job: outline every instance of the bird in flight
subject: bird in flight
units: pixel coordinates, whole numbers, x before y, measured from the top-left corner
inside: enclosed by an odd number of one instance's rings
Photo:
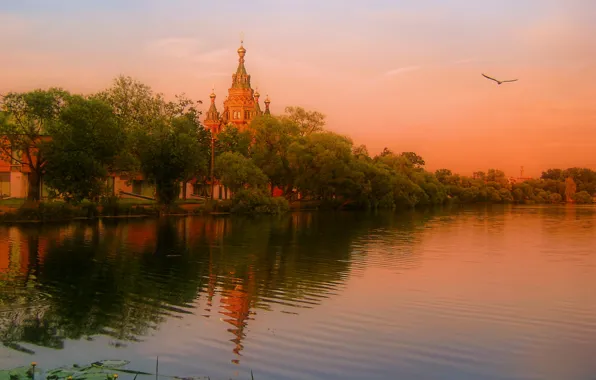
[[[502,83],[513,82],[517,81],[519,79],[507,80],[501,80],[501,81],[494,78],[488,76],[484,74],[482,74],[482,76],[490,80],[492,80],[498,83],[498,85],[501,85]]]

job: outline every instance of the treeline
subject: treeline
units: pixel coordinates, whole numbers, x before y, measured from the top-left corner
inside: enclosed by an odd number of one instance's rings
[[[426,171],[424,159],[413,152],[394,153],[386,148],[379,155],[371,156],[364,145],[355,146],[350,138],[325,130],[325,115],[297,107],[287,107],[283,116],[258,116],[245,131],[229,125],[212,140],[211,133],[201,125],[198,104],[182,95],[170,102],[147,86],[128,77],[118,77],[109,89],[87,96],[75,95],[61,89],[39,90],[23,93],[10,93],[3,96],[0,118],[0,135],[4,136],[0,148],[3,159],[24,166],[29,173],[29,199],[40,200],[40,177],[54,194],[71,203],[78,203],[84,200],[98,201],[106,196],[106,178],[112,173],[124,174],[131,178],[141,175],[156,186],[156,198],[161,205],[168,206],[178,198],[182,184],[195,180],[207,186],[210,180],[211,146],[215,149],[214,176],[233,193],[233,202],[238,210],[257,212],[286,209],[288,201],[303,199],[334,207],[373,208],[407,208],[455,203],[557,203],[562,202],[591,203],[596,189],[596,172],[589,169],[548,170],[538,179],[512,184],[502,171],[494,169],[476,173],[471,177],[461,176],[446,169]],[[283,197],[272,198],[275,188],[282,190]]]

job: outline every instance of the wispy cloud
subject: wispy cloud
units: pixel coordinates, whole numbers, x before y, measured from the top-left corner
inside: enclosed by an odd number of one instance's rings
[[[385,76],[394,76],[402,74],[408,72],[415,71],[421,69],[421,66],[408,66],[406,67],[402,67],[390,70],[385,73]]]
[[[163,38],[151,41],[147,45],[147,50],[152,53],[166,56],[180,59],[183,58],[190,58],[194,53],[195,55],[201,44],[199,40],[191,38]]]

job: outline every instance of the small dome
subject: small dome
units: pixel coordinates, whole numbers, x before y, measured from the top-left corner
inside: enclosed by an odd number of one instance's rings
[[[270,103],[270,100],[268,95],[267,95],[265,100],[265,104],[266,102],[267,104]]]
[[[246,53],[246,49],[244,48],[242,44],[241,44],[240,48],[238,49],[238,53],[241,57],[242,56]]]
[[[216,97],[216,95],[213,91],[210,95],[211,100],[212,99],[215,99]]]
[[[254,97],[258,97],[256,98],[260,97],[260,94],[257,89],[254,93]]]

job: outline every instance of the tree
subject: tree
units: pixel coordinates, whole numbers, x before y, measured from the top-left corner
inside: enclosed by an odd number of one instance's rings
[[[4,115],[0,119],[0,156],[3,160],[22,167],[28,174],[28,199],[38,201],[41,197],[41,179],[45,171],[46,160],[40,147],[49,139],[48,127],[57,121],[60,112],[70,98],[70,94],[62,89],[52,88],[48,90],[36,90],[24,93],[9,93],[2,98],[1,110]]]
[[[234,193],[247,186],[258,188],[262,188],[267,185],[268,179],[261,169],[258,168],[251,160],[236,152],[226,152],[217,157],[215,164],[215,170],[217,177],[221,180],[222,184],[230,189]]]
[[[563,176],[561,175],[563,174],[561,169],[548,169],[547,171],[543,172],[542,173],[541,178],[545,180],[554,180],[558,181],[562,180]]]
[[[181,184],[187,180],[193,174],[200,173],[205,166],[208,149],[201,145],[197,137],[198,132],[187,126],[193,125],[194,121],[185,120],[184,116],[167,123],[162,121],[160,125],[155,125],[148,131],[137,134],[136,144],[140,162],[140,169],[146,179],[155,184],[157,199],[160,204],[167,207],[172,204],[179,194]]]
[[[452,171],[448,169],[439,169],[435,171],[435,175],[436,177],[441,183],[446,184],[448,179],[449,178],[453,175]]]
[[[307,111],[301,107],[285,107],[286,116],[282,117],[293,123],[298,127],[299,133],[302,136],[307,136],[313,133],[324,131],[323,130],[325,123],[325,115],[316,111]]]
[[[588,192],[584,191],[579,191],[581,192],[578,192],[573,195],[573,199],[576,203],[581,204],[589,204],[593,203],[593,198]]]
[[[553,204],[560,203],[562,200],[562,196],[558,193],[550,193],[549,198],[550,199],[548,199],[550,203],[555,203]]]
[[[402,156],[408,159],[408,160],[413,166],[417,168],[421,168],[425,166],[425,162],[423,158],[415,153],[413,152],[405,152],[401,153],[401,157]]]
[[[198,181],[203,180],[207,178],[209,169],[211,152],[211,133],[200,124],[197,116],[191,113],[185,116],[176,118],[172,122],[173,132],[179,136],[187,136],[188,143],[178,145],[182,159],[181,164],[184,168],[181,180],[182,184],[182,199],[187,200],[187,183],[194,179]]]
[[[108,174],[108,168],[124,145],[124,132],[119,126],[116,118],[109,106],[98,100],[89,100],[77,96],[72,98],[68,105],[62,109],[56,123],[49,124],[47,130],[53,138],[43,146],[41,150],[46,160],[44,180],[47,185],[69,202],[78,203],[84,199],[97,200],[105,191],[105,180]]]
[[[184,94],[176,95],[174,100],[170,101],[166,100],[163,94],[154,92],[150,87],[130,77],[120,76],[115,78],[111,87],[93,96],[110,105],[119,122],[120,127],[125,131],[127,136],[126,147],[118,158],[116,168],[119,172],[128,174],[132,176],[139,173],[141,169],[139,142],[139,136],[148,133],[153,129],[160,130],[165,123],[171,126],[174,119],[184,116],[196,119],[202,114],[196,107],[202,101],[193,101],[187,98]]]
[[[358,146],[353,148],[352,153],[356,159],[360,159],[368,161],[371,160],[367,147],[364,145],[360,145]]]
[[[266,115],[257,118],[251,122],[251,128],[254,134],[254,142],[252,148],[252,158],[254,162],[267,176],[271,182],[271,192],[276,187],[282,188],[286,196],[290,195],[293,188],[295,175],[290,167],[288,157],[290,147],[298,138],[299,132],[296,125],[285,120]]]
[[[482,171],[477,171],[473,173],[472,178],[475,179],[483,181],[487,180],[486,179],[486,173],[485,173]]]
[[[569,202],[573,202],[574,200],[574,196],[576,192],[577,187],[572,177],[567,177],[565,181],[566,186],[565,193],[566,201]]]
[[[494,182],[499,184],[503,186],[508,186],[509,182],[505,174],[502,170],[494,169],[489,169],[487,174],[486,177],[486,181],[489,182]]]
[[[246,157],[250,157],[250,147],[252,139],[251,131],[247,130],[241,131],[233,124],[228,124],[222,131],[218,133],[215,143],[215,154],[218,156],[223,153],[228,152],[236,152]]]
[[[394,155],[394,154],[391,150],[386,147],[385,147],[379,155],[381,157],[392,155]]]
[[[356,178],[363,174],[353,171],[352,141],[348,138],[331,132],[324,132],[310,135],[292,145],[288,163],[295,174],[295,186],[301,192],[320,199],[331,199],[336,196],[345,197],[353,193],[360,179]]]

